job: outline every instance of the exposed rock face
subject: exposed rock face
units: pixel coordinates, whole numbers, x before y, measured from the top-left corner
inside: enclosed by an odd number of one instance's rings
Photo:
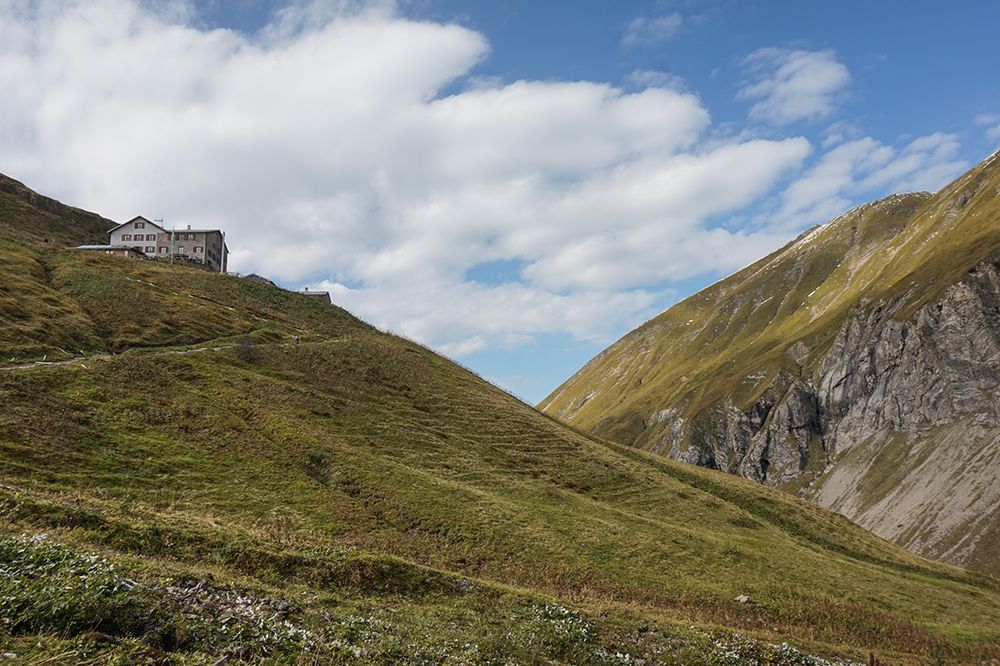
[[[891,306],[854,322],[841,333],[833,350],[824,360],[818,393],[824,422],[824,442],[838,461],[805,497],[844,513],[870,529],[921,554],[981,570],[995,569],[995,535],[983,528],[1000,505],[1000,417],[1000,280],[994,260],[988,260],[946,291],[944,298],[923,308],[905,321],[891,319]],[[890,478],[898,483],[878,484]]]
[[[669,441],[671,448],[670,456],[679,460],[736,474],[773,486],[780,486],[799,477],[808,464],[812,442],[821,428],[815,391],[801,382],[792,381],[782,393],[771,389],[746,411],[740,410],[728,397],[721,409],[705,411],[696,419],[693,432],[683,433],[674,428],[661,439],[661,447]],[[686,433],[692,440],[703,444],[693,444],[682,452],[678,442]],[[788,378],[781,376],[779,386]]]
[[[748,453],[741,462],[737,470],[738,474],[762,483],[779,486],[797,479],[809,466],[814,440],[822,430],[817,397],[813,390],[800,382],[795,382],[770,414],[769,422],[753,437]]]
[[[880,430],[905,432],[912,436],[968,416],[977,424],[997,426],[997,385],[1000,380],[1000,282],[993,261],[981,262],[970,275],[948,289],[942,301],[924,306],[912,317],[904,321],[893,319],[893,305],[874,309],[842,330],[831,353],[823,361],[818,393],[826,426],[825,439],[834,452],[846,450]]]
[[[778,376],[749,409],[740,410],[727,398],[722,407],[702,413],[693,425],[675,423],[652,449],[683,461],[734,473],[775,487],[800,488],[806,498],[839,511],[881,535],[897,541],[919,553],[965,566],[980,558],[971,526],[984,520],[1000,503],[1000,432],[992,430],[1000,426],[1000,278],[995,259],[980,262],[971,273],[948,289],[941,300],[925,305],[909,318],[897,319],[905,295],[863,310],[842,328],[813,378]],[[970,498],[959,506],[947,499],[957,494]],[[655,416],[670,418],[668,409]],[[682,451],[681,440],[692,442]]]

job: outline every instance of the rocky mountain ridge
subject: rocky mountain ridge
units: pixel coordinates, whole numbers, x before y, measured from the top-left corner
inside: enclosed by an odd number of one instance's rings
[[[1000,161],[995,155],[940,192],[898,195],[862,206],[804,234],[779,251],[658,316],[605,351],[540,405],[544,411],[583,429],[675,459],[736,474],[796,494],[833,509],[917,553],[984,572],[1000,573],[1000,431],[1000,237]]]

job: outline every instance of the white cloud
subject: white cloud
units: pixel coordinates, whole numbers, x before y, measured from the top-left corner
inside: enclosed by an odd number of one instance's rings
[[[860,128],[849,122],[841,120],[835,122],[825,129],[824,134],[826,135],[821,144],[823,148],[831,148],[848,140],[855,140],[864,138],[865,134]]]
[[[842,139],[782,195],[780,224],[742,229],[714,224],[768,195],[782,179],[802,168],[813,147],[802,137],[771,141],[713,135],[709,111],[675,79],[640,72],[629,80],[632,92],[603,83],[517,81],[506,86],[495,79],[471,78],[490,48],[482,35],[458,26],[403,20],[387,2],[296,4],[252,39],[226,30],[195,29],[181,2],[154,13],[130,0],[0,0],[0,170],[50,195],[123,221],[137,214],[165,218],[166,225],[225,228],[235,270],[260,273],[284,284],[328,288],[340,304],[369,320],[454,354],[520,345],[543,333],[562,331],[582,340],[607,340],[652,314],[671,281],[740,268],[789,238],[795,223],[841,213],[835,206],[860,189],[934,180],[956,169],[951,135],[928,136],[896,151],[864,138]],[[829,53],[756,53],[761,68],[760,110],[783,99],[792,104],[781,118],[821,116],[836,97],[838,64]],[[517,280],[501,285],[469,282],[464,276],[477,265],[501,261],[521,266]],[[802,71],[825,73],[827,84],[809,93],[799,80]],[[441,98],[441,90],[456,80],[469,83],[462,92]]]
[[[609,336],[620,334],[618,322],[627,321],[632,327],[655,313],[648,310],[657,300],[657,295],[642,290],[624,291],[598,290],[561,295],[529,285],[513,284],[490,286],[469,282],[447,284],[432,288],[419,284],[394,291],[392,299],[380,286],[362,289],[352,289],[336,283],[322,282],[315,288],[329,291],[334,301],[353,311],[365,311],[368,322],[420,341],[438,341],[437,348],[450,355],[462,356],[486,349],[511,349],[531,342],[533,335],[553,331],[553,319],[561,322],[560,329],[581,340],[606,341]],[[602,315],[595,323],[595,311]]]
[[[885,189],[891,191],[937,191],[969,169],[971,165],[960,157],[960,146],[957,135],[940,133],[917,138],[894,153],[890,161],[867,177],[861,184],[862,189]]]
[[[653,88],[669,88],[682,91],[686,88],[686,84],[682,78],[672,74],[653,70],[636,70],[625,77],[625,81],[631,86],[638,89]]]
[[[986,138],[992,141],[1000,141],[1000,115],[994,114],[981,114],[976,117],[975,121],[977,125],[983,126],[987,129],[984,130]]]
[[[649,45],[668,40],[675,35],[683,23],[683,18],[678,12],[658,18],[638,17],[632,20],[626,28],[620,42],[625,46],[642,45]]]
[[[625,288],[698,274],[707,264],[718,270],[737,269],[759,256],[764,247],[772,247],[776,240],[764,232],[751,237],[703,228],[703,220],[740,208],[767,190],[788,166],[799,163],[809,152],[809,143],[798,138],[779,142],[759,141],[727,145],[700,155],[680,155],[664,161],[648,160],[622,167],[606,177],[579,189],[573,198],[562,199],[547,217],[566,220],[553,228],[565,232],[549,250],[523,271],[531,281],[555,290],[610,287]],[[591,222],[591,233],[571,233],[582,223]]]
[[[759,49],[743,60],[743,64],[755,80],[739,90],[737,98],[743,100],[756,100],[749,112],[751,118],[777,125],[786,125],[794,122],[819,120],[830,116],[837,110],[846,93],[845,89],[851,79],[849,69],[837,60],[832,50],[814,52],[770,47]]]
[[[830,220],[846,210],[866,194],[874,198],[890,193],[913,191],[936,191],[968,169],[969,165],[959,158],[959,145],[955,135],[938,133],[916,139],[899,149],[884,145],[869,136],[842,143],[825,153],[813,167],[788,187],[782,196],[782,205],[770,221],[793,228],[801,228]]]

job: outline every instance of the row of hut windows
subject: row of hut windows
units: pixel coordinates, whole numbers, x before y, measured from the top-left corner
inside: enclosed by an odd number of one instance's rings
[[[121,241],[141,241],[146,240],[148,241],[157,239],[157,235],[153,234],[144,235],[142,234],[135,234],[133,239],[133,234],[122,234]],[[194,240],[194,234],[175,234],[175,240]],[[168,240],[170,240],[170,235],[168,234]]]

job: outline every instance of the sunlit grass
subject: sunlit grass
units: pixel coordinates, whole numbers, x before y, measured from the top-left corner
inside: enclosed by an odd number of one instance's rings
[[[55,331],[78,315],[100,338],[73,363],[0,372],[0,496],[5,531],[48,534],[73,551],[106,558],[140,586],[131,601],[166,619],[146,640],[118,626],[114,643],[94,644],[64,625],[7,628],[6,643],[40,660],[69,664],[95,657],[122,664],[152,645],[180,663],[209,663],[243,643],[224,641],[217,614],[199,615],[186,624],[176,617],[175,599],[157,592],[183,579],[214,580],[257,598],[284,599],[303,609],[287,642],[251,656],[280,663],[625,663],[634,657],[668,663],[725,664],[759,654],[764,663],[811,663],[804,654],[779,647],[784,641],[813,654],[865,660],[870,650],[895,663],[919,663],[936,650],[951,649],[963,660],[997,657],[995,627],[1000,625],[1000,594],[994,581],[915,557],[825,510],[737,478],[694,468],[583,435],[552,420],[428,349],[373,329],[335,307],[275,288],[225,276],[120,259],[11,248],[11,261],[35,262],[44,272],[15,287],[43,286],[74,307],[44,314]]]

